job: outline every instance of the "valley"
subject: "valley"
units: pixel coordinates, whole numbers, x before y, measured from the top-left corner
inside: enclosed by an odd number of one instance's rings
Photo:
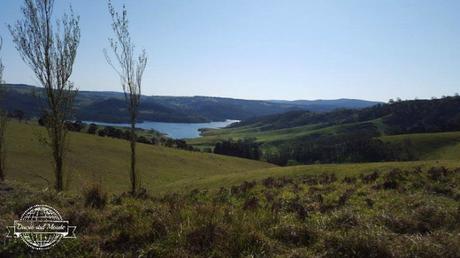
[[[454,257],[459,252],[457,243],[460,221],[458,214],[460,162],[460,131],[392,134],[394,124],[388,123],[389,114],[368,120],[338,114],[342,112],[364,112],[360,111],[336,111],[319,115],[332,120],[318,123],[317,113],[293,113],[300,119],[292,119],[292,113],[280,114],[274,118],[260,117],[255,123],[246,121],[223,129],[212,129],[204,132],[204,136],[187,140],[197,149],[192,151],[166,147],[159,140],[148,144],[138,143],[138,160],[139,190],[134,195],[128,192],[129,141],[99,133],[110,128],[99,125],[91,135],[88,126],[83,124],[80,132],[69,132],[69,150],[66,156],[64,192],[57,193],[53,188],[53,168],[45,138],[46,130],[34,120],[10,120],[6,138],[8,153],[6,167],[6,180],[0,184],[0,226],[7,226],[26,208],[36,203],[46,203],[59,210],[78,230],[76,239],[66,241],[47,251],[47,255],[58,257],[77,254],[81,256],[138,255],[168,257],[203,257],[216,256],[227,257],[248,254],[263,257],[316,257],[320,255],[327,257]],[[208,148],[221,141],[253,137],[258,144],[274,148],[295,142],[308,142],[312,135],[338,135],[346,140],[354,133],[394,146],[411,146],[405,153],[412,153],[417,159],[405,161],[353,162],[280,166],[264,161],[215,154],[199,151],[200,147]],[[0,254],[4,256],[15,254],[26,256],[31,253],[22,242],[8,239],[0,247]],[[159,137],[155,131],[137,131],[139,137]],[[287,115],[292,125],[281,122]],[[115,127],[121,135],[126,128]]]
[[[233,258],[460,258],[460,97],[459,92],[460,68],[460,1],[355,1],[243,0],[221,1],[202,0],[184,1],[114,0],[92,1],[60,0],[1,0],[0,5],[0,258],[44,257]]]
[[[203,132],[202,137],[188,140],[189,144],[198,148],[213,148],[220,143],[232,143],[237,146],[239,141],[253,142],[254,148],[258,147],[260,159],[280,165],[292,164],[335,163],[390,161],[406,161],[449,158],[454,159],[460,158],[458,150],[460,127],[458,117],[460,113],[460,97],[447,97],[442,99],[430,100],[412,100],[380,105],[357,110],[348,110],[344,109],[321,113],[314,113],[306,111],[295,111],[256,118],[246,120],[223,129],[211,129]],[[219,151],[225,154],[225,149]]]
[[[381,137],[386,141],[401,141],[408,137],[412,139],[416,148],[420,151],[424,158],[419,161],[328,164],[304,165],[281,167],[265,162],[200,152],[194,152],[153,145],[140,144],[139,160],[139,170],[142,186],[150,192],[155,193],[187,192],[196,189],[209,189],[214,191],[222,187],[227,187],[247,181],[261,180],[267,177],[301,176],[328,173],[333,173],[340,178],[375,171],[385,172],[394,169],[413,169],[418,167],[424,169],[439,166],[450,168],[460,167],[460,160],[458,156],[458,149],[460,145],[460,132],[450,132],[448,133],[401,135]],[[105,191],[112,193],[120,193],[128,190],[124,184],[126,175],[122,172],[126,170],[125,164],[129,158],[127,148],[128,142],[124,140],[101,137],[80,133],[70,132],[71,149],[67,158],[69,175],[66,179],[68,190],[78,193],[82,185],[91,186],[94,182],[102,185]],[[7,141],[15,144],[9,145],[10,153],[7,166],[8,170],[14,172],[7,175],[9,179],[39,188],[49,188],[52,184],[52,161],[47,157],[46,148],[36,137],[45,134],[44,128],[40,127],[32,122],[25,123],[11,122]],[[28,158],[28,163],[21,162],[23,156]]]

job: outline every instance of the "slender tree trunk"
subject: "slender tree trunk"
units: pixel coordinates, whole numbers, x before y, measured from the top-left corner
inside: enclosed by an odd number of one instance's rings
[[[52,142],[53,153],[55,164],[55,188],[58,192],[63,190],[63,148],[61,140],[62,140],[61,135],[62,132],[60,132],[59,122],[53,117],[52,120],[53,125],[50,125],[52,129],[53,133],[52,139],[53,143]]]
[[[131,184],[131,192],[134,194],[136,191],[137,182],[136,173],[136,142],[135,123],[135,118],[131,120],[131,131],[130,135],[131,135],[130,139],[131,157],[131,168],[130,172]]]
[[[147,57],[144,49],[137,59],[134,58],[134,44],[132,43],[128,28],[128,23],[127,12],[124,6],[122,14],[116,12],[110,0],[108,0],[108,6],[109,12],[112,17],[112,27],[116,35],[116,39],[109,39],[110,44],[120,68],[118,68],[112,63],[111,59],[106,51],[104,51],[108,64],[111,65],[120,77],[122,86],[126,101],[131,123],[130,134],[130,142],[131,158],[130,167],[131,193],[135,194],[139,184],[136,169],[136,135],[135,128],[138,109],[141,99],[141,84],[142,78],[147,62]]]
[[[58,155],[55,161],[56,167],[56,179],[55,188],[58,192],[63,190],[63,161],[62,156]]]
[[[44,88],[46,98],[47,106],[44,110],[47,116],[46,127],[50,141],[48,145],[51,149],[53,157],[55,173],[55,187],[57,191],[63,191],[63,164],[64,160],[66,137],[65,119],[71,114],[73,101],[76,93],[74,86],[69,80],[72,73],[80,38],[79,18],[74,16],[72,9],[70,15],[66,15],[61,19],[57,19],[56,30],[53,30],[52,22],[54,23],[52,16],[54,0],[25,0],[22,8],[23,18],[19,20],[14,26],[9,25],[9,29],[16,47],[22,58],[31,68]]]
[[[6,129],[8,120],[6,112],[0,110],[0,181],[4,181],[5,177],[5,173],[6,153],[6,144],[5,140],[6,136]]]

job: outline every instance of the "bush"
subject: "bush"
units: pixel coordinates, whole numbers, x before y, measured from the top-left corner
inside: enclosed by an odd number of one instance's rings
[[[90,134],[94,134],[92,135],[96,134],[97,130],[97,125],[93,123],[91,123],[88,128],[87,133]]]
[[[302,224],[303,225],[281,225],[273,229],[273,234],[274,238],[282,242],[290,245],[299,246],[307,246],[313,243],[316,237],[315,232],[306,225]]]
[[[84,189],[83,193],[83,197],[85,201],[85,207],[88,207],[100,209],[104,208],[107,202],[107,195],[106,193],[102,191],[101,186],[98,184],[94,184]]]
[[[252,210],[256,209],[259,205],[259,199],[255,196],[250,196],[245,202],[243,206],[243,209],[246,210]]]
[[[338,232],[327,236],[324,243],[325,245],[325,257],[365,257],[372,258],[370,257],[382,258],[393,257],[391,249],[388,242],[389,237],[380,231],[371,229],[360,229],[351,230],[342,232]]]
[[[443,232],[435,232],[435,233],[427,235],[422,236],[418,235],[412,235],[405,237],[401,237],[398,239],[399,245],[394,248],[394,252],[396,257],[409,257],[432,258],[436,258],[457,257],[460,252],[460,235],[456,234],[450,234]]]
[[[208,224],[203,226],[202,226],[195,229],[191,232],[187,234],[186,239],[186,244],[188,250],[195,254],[202,254],[213,248],[213,245],[217,242],[221,241],[225,241],[225,235],[223,230],[218,226],[214,224]]]
[[[361,175],[361,180],[362,178],[363,183],[367,184],[375,182],[376,180],[379,176],[379,175],[378,171],[375,171],[371,173],[366,175]]]
[[[449,171],[447,168],[443,167],[432,167],[432,168],[428,170],[428,172],[429,178],[435,181],[440,181],[444,179],[449,173]]]

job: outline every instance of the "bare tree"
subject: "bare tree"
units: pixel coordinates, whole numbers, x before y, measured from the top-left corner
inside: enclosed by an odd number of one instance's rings
[[[9,25],[9,29],[17,49],[25,63],[29,65],[40,83],[44,88],[46,102],[45,113],[47,118],[45,123],[50,141],[48,143],[51,148],[55,167],[55,188],[58,192],[63,190],[63,165],[66,148],[66,139],[67,131],[65,127],[65,121],[69,116],[77,90],[69,80],[73,70],[73,65],[75,60],[80,39],[79,17],[74,16],[72,8],[70,8],[70,15],[65,14],[62,18],[54,21],[52,17],[54,0],[25,0],[22,8],[23,18],[13,26]]]
[[[4,181],[5,177],[5,173],[6,153],[6,131],[8,119],[7,111],[2,109],[0,109],[0,181]],[[1,57],[0,59],[0,100],[4,98],[6,93],[6,87],[3,83],[3,72],[4,68]],[[3,42],[1,36],[0,38],[0,51],[2,48],[2,44]]]
[[[142,78],[147,62],[147,56],[144,49],[136,59],[134,56],[134,52],[135,46],[132,41],[128,28],[128,19],[126,7],[124,6],[121,14],[116,11],[110,0],[108,2],[108,9],[112,19],[112,28],[115,34],[115,38],[110,38],[109,42],[114,54],[117,64],[115,65],[105,49],[104,51],[107,61],[117,73],[119,75],[127,104],[130,117],[130,122],[131,126],[130,131],[130,141],[131,157],[130,170],[131,192],[135,194],[138,183],[136,172],[136,134],[135,129],[141,96],[141,86]]]

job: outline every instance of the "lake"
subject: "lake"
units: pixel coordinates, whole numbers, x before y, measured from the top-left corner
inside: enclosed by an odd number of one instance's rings
[[[228,120],[220,122],[198,123],[179,123],[157,122],[150,122],[146,121],[142,123],[137,123],[136,126],[138,128],[147,129],[145,130],[153,129],[162,133],[167,134],[168,137],[179,139],[188,138],[195,138],[200,136],[199,128],[222,128],[239,121],[240,120]],[[94,123],[99,125],[108,126],[126,127],[130,127],[130,125],[126,123],[108,123],[89,121],[83,121],[86,123]]]

